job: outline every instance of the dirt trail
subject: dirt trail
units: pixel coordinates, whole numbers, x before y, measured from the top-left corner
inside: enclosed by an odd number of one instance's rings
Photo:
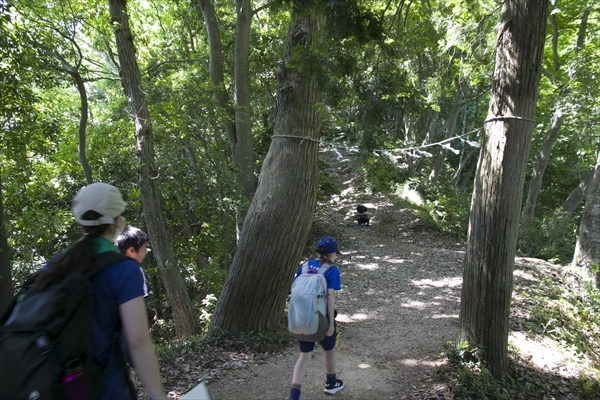
[[[462,264],[464,252],[463,246],[440,237],[424,226],[410,211],[396,208],[384,199],[355,194],[347,164],[349,155],[329,149],[321,154],[330,161],[332,175],[343,189],[343,194],[321,210],[328,216],[317,221],[319,229],[328,230],[317,234],[330,234],[338,240],[343,256],[337,258],[342,277],[342,289],[337,296],[338,320],[341,334],[339,348],[336,354],[338,377],[345,381],[346,388],[334,396],[339,399],[405,399],[422,398],[434,385],[433,371],[442,362],[438,355],[445,341],[456,340],[457,335]],[[298,355],[297,346],[265,359],[225,373],[220,379],[209,382],[208,388],[212,400],[249,399],[287,399],[292,372]],[[317,345],[302,388],[302,399],[332,398],[323,393],[324,371],[323,351]],[[359,201],[367,206],[373,214],[372,227],[355,227],[350,217]]]

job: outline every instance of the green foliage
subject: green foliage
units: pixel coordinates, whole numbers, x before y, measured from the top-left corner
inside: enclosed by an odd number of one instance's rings
[[[516,354],[515,349],[509,349],[509,374],[499,379],[494,378],[489,371],[482,358],[482,349],[469,347],[465,342],[455,345],[451,342],[447,342],[444,346],[443,356],[448,358],[448,364],[437,371],[448,383],[453,395],[457,399],[517,400],[524,400],[544,398],[548,395],[559,393],[569,393],[570,398],[577,398],[589,400],[595,399],[600,387],[599,375],[582,375],[577,378],[568,378],[546,373],[531,366]]]
[[[197,270],[189,267],[189,272],[194,274],[192,279],[188,284],[194,288],[196,293],[195,298],[204,298],[203,303],[209,297],[214,295],[217,296],[221,293],[222,287],[228,271],[218,264],[216,265],[212,264],[207,267]]]
[[[200,318],[201,322],[205,325],[206,329],[207,329],[216,306],[217,301],[217,297],[209,293],[202,301],[202,305],[203,307],[201,311]]]
[[[317,195],[317,200],[321,202],[329,200],[331,196],[335,195],[340,194],[340,189],[337,185],[331,178],[330,174],[328,173],[329,163],[323,159],[319,158],[319,189]]]
[[[454,379],[450,385],[452,391],[457,399],[484,399],[505,400],[514,399],[507,394],[502,392],[502,388],[498,381],[493,377],[486,365],[482,357],[482,349],[476,347],[472,348],[467,343],[463,342],[455,346],[452,342],[447,342],[444,347],[445,350],[443,354],[448,357],[449,361],[453,368],[452,372],[443,369],[438,372],[443,375],[451,374]]]
[[[293,63],[319,69],[318,77],[323,99],[323,138],[354,144],[366,152],[420,145],[429,133],[440,135],[455,92],[460,89],[468,103],[454,133],[475,131],[485,116],[499,10],[497,1],[396,2],[355,0],[272,1],[254,15],[250,37],[250,76],[257,167],[268,150],[273,126],[276,63],[280,61],[292,3],[296,12],[319,9],[323,28],[316,41],[320,46],[298,54]],[[86,152],[95,179],[117,185],[126,196],[128,222],[144,228],[137,178],[136,142],[126,100],[118,81],[115,48],[105,1],[46,2],[35,0],[0,2],[0,131],[0,157],[11,259],[18,280],[25,276],[44,259],[76,239],[78,235],[69,212],[71,197],[84,183],[76,151],[80,108],[78,92],[54,55],[54,50],[79,69],[86,83],[90,105]],[[208,51],[201,14],[187,2],[143,2],[129,7],[135,44],[153,124],[159,186],[166,228],[171,236],[178,263],[197,306],[206,295],[219,293],[235,244],[235,217],[247,204],[235,186],[230,146],[221,124],[232,117],[215,109],[207,62]],[[538,204],[540,220],[521,235],[520,253],[565,262],[570,260],[578,216],[568,220],[552,213],[595,162],[598,107],[599,28],[597,18],[589,18],[585,40],[578,49],[577,36],[585,3],[567,2],[554,6],[560,33],[558,45],[559,69],[554,70],[550,39],[544,54],[545,75],[540,86],[539,119],[547,120],[557,104],[565,108],[564,132],[552,152]],[[422,196],[421,217],[443,230],[464,239],[467,229],[470,196],[441,178],[434,186],[423,180],[409,182]],[[366,155],[357,183],[364,192],[395,194],[410,175],[391,157]],[[233,2],[214,2],[221,22],[227,90],[231,93],[235,84],[230,81],[236,17]],[[321,162],[319,196],[320,201],[340,192]],[[457,168],[457,158],[448,152],[446,168]],[[409,174],[427,176],[427,162]],[[168,312],[168,303],[161,297],[156,305]],[[428,121],[438,118],[437,125],[428,131]],[[157,329],[173,330],[168,320]]]
[[[596,289],[594,280],[589,271],[580,267],[562,267],[562,271],[544,275],[536,273],[537,284],[529,287],[527,291],[520,295],[522,299],[532,304],[530,324],[526,325],[532,332],[549,336],[567,348],[579,354],[581,358],[589,360],[591,368],[600,376],[600,315],[600,291]]]
[[[436,227],[443,232],[447,232],[462,240],[466,239],[468,228],[470,209],[470,194],[460,190],[446,180],[439,179],[436,184],[432,184],[424,179],[414,178],[410,180],[410,187],[420,193],[424,201],[423,208],[426,212],[426,216],[421,212],[422,217],[433,222]]]
[[[360,44],[364,44],[372,40],[381,40],[383,37],[383,27],[380,19],[367,7],[356,0],[331,0],[323,3],[323,13],[326,19],[325,29],[329,37],[337,41],[352,37]]]
[[[561,210],[556,210],[554,214],[530,221],[522,221],[518,242],[518,253],[523,256],[539,258],[562,264],[566,264],[570,263],[573,257],[574,249],[574,244],[577,238],[578,224],[577,217],[568,214]]]
[[[171,340],[158,341],[156,344],[156,350],[159,357],[167,362],[176,360],[179,357],[186,354],[202,354],[214,345],[214,340],[204,334],[197,335],[189,339],[179,341]]]
[[[365,157],[364,164],[366,183],[367,189],[376,194],[392,194],[396,186],[404,182],[407,178],[407,174],[401,170],[395,160],[394,160],[384,153],[384,154],[376,156],[369,156]]]

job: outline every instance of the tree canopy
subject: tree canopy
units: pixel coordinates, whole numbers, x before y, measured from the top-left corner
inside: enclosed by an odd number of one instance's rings
[[[366,191],[397,194],[408,188],[420,191],[432,223],[462,239],[466,237],[470,196],[481,146],[492,77],[497,26],[502,16],[498,1],[430,0],[411,2],[400,0],[269,1],[233,2],[219,0],[187,2],[133,1],[127,2],[132,39],[153,132],[156,168],[155,179],[162,202],[162,220],[192,305],[199,309],[207,295],[219,295],[237,249],[239,218],[249,209],[256,183],[269,181],[260,175],[275,132],[278,109],[277,93],[283,89],[276,76],[278,66],[314,71],[320,127],[317,137],[322,145],[351,148],[362,162]],[[78,236],[70,212],[70,199],[89,179],[115,184],[126,196],[128,222],[147,230],[139,182],[138,145],[131,109],[123,92],[120,63],[107,1],[60,1],[16,0],[0,2],[0,93],[0,173],[3,225],[10,257],[2,266],[3,279],[9,270],[14,285]],[[535,176],[536,159],[558,112],[562,119],[543,172],[532,223],[521,232],[517,253],[568,263],[572,257],[585,201],[579,201],[567,216],[560,211],[566,199],[595,167],[598,126],[598,72],[600,49],[598,4],[569,0],[551,2],[531,149],[526,172],[524,197]],[[323,22],[312,47],[294,49],[291,58],[284,58],[291,15],[310,11]],[[168,333],[172,325],[172,310],[154,260],[148,259],[148,276],[156,308]],[[322,200],[335,191],[322,176],[318,198]],[[220,75],[211,70],[219,59],[222,64]],[[221,50],[211,49],[217,33]],[[236,147],[231,131],[244,147]],[[214,19],[206,17],[210,5]]]

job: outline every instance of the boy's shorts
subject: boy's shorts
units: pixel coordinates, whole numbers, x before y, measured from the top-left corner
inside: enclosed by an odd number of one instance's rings
[[[327,351],[331,350],[335,347],[336,341],[338,334],[337,323],[334,322],[334,334],[331,336],[326,336],[323,340],[319,342],[323,350]],[[300,352],[304,353],[308,353],[313,351],[315,346],[315,342],[311,342],[299,341]]]

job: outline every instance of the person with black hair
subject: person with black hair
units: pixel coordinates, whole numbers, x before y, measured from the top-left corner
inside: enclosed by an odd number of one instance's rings
[[[146,299],[149,295],[145,278],[141,265],[148,252],[150,252],[148,235],[140,229],[129,225],[128,224],[121,234],[115,239],[115,244],[121,253],[137,261],[140,267],[144,281],[144,296]]]
[[[91,276],[93,304],[92,360],[104,374],[104,384],[100,400],[130,400],[137,397],[128,377],[129,373],[120,351],[122,337],[125,341],[141,381],[153,399],[167,399],[164,393],[154,346],[149,330],[144,296],[143,277],[138,264],[133,260],[125,260],[112,265]],[[106,252],[119,252],[113,241],[125,227],[125,221],[122,215],[126,206],[118,189],[114,186],[103,183],[93,183],[80,190],[73,199],[72,210],[76,221],[83,229],[83,237],[63,252],[56,255],[46,264],[34,283],[35,287],[40,290],[63,278],[68,274],[76,271],[89,275],[96,256]]]
[[[356,207],[356,211],[358,211],[354,214],[354,218],[357,222],[356,225],[358,226],[365,225],[370,228],[370,223],[371,215],[368,211],[367,207],[363,205],[360,205]]]

